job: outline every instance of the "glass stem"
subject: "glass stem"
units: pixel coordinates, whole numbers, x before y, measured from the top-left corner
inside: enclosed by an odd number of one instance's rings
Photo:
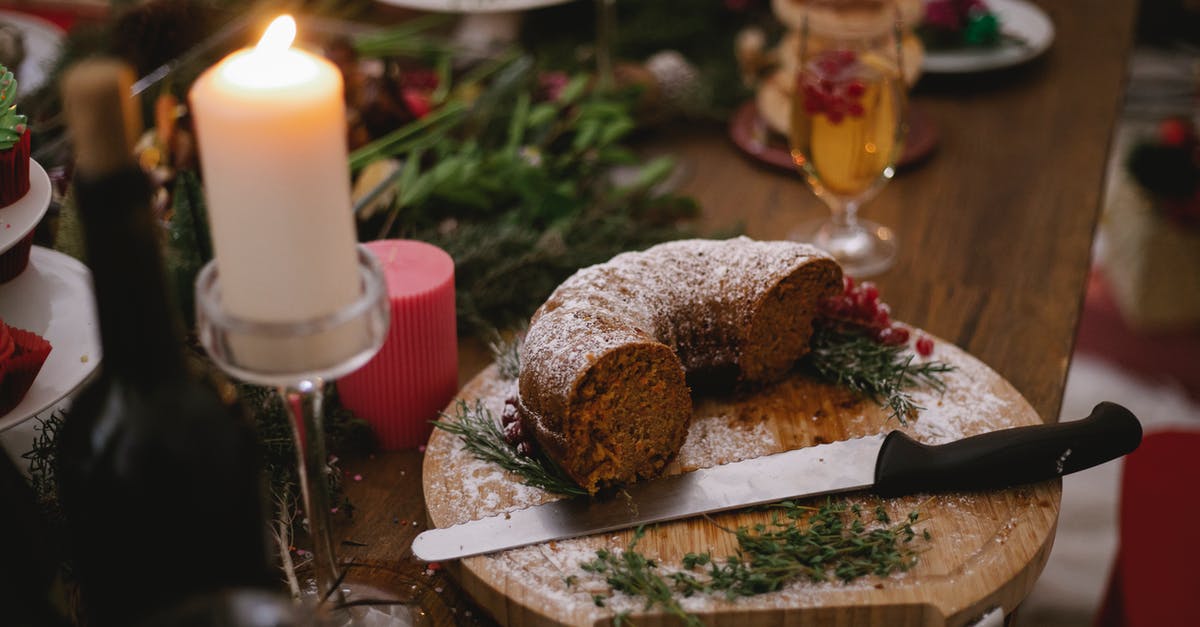
[[[831,221],[836,228],[840,231],[852,231],[858,229],[857,217],[857,213],[860,203],[855,200],[845,200],[835,203],[831,203]]]
[[[345,602],[339,583],[340,575],[333,546],[330,519],[330,501],[327,458],[323,425],[323,380],[319,378],[303,379],[294,385],[280,387],[279,391],[292,424],[296,448],[301,491],[305,506],[313,554],[312,561],[319,601],[329,600],[336,606]]]
[[[603,90],[612,89],[615,85],[613,66],[613,43],[616,27],[615,0],[595,0],[596,8],[596,66],[598,86]]]

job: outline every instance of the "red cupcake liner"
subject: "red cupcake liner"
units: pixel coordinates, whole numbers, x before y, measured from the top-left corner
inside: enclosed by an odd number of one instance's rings
[[[21,138],[11,149],[0,151],[0,208],[13,204],[27,193],[30,187],[30,132],[27,127]]]
[[[52,349],[51,344],[36,334],[16,328],[8,327],[17,348],[12,357],[0,364],[0,414],[6,413],[15,407],[25,396],[41,369]]]
[[[15,278],[25,270],[29,262],[35,233],[32,231],[11,248],[0,255],[0,285]]]

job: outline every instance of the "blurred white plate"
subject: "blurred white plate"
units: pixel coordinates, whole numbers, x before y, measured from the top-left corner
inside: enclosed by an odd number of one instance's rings
[[[923,72],[953,74],[980,72],[1014,66],[1033,59],[1045,52],[1053,41],[1055,32],[1053,23],[1045,12],[1039,7],[1023,0],[986,0],[987,7],[997,16],[1004,39],[998,46],[989,48],[965,48],[949,50],[926,50],[922,66]]]
[[[376,0],[381,3],[415,9],[431,11],[473,13],[518,11],[543,7],[563,3],[570,0]]]
[[[52,350],[27,394],[18,405],[0,418],[0,431],[6,430],[40,413],[76,391],[96,369],[101,359],[101,354],[90,272],[82,263],[62,253],[35,246],[32,250],[30,265],[21,275],[0,287],[0,317],[9,325],[38,334],[51,343]]]
[[[51,184],[47,174],[40,164],[31,160],[30,169],[30,190],[14,204],[0,208],[0,255],[19,242],[35,228],[47,211],[51,200]]]
[[[57,58],[61,44],[66,34],[57,25],[38,17],[19,12],[0,9],[0,21],[15,25],[24,33],[26,54],[24,60],[18,68],[12,69],[17,80],[20,94],[27,94],[40,87],[47,80],[51,65]]]

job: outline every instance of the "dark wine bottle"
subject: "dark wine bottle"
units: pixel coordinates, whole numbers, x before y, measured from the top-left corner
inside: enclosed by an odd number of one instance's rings
[[[91,626],[130,625],[186,598],[235,587],[267,587],[274,579],[268,549],[260,449],[252,427],[239,407],[222,399],[208,381],[191,375],[186,364],[176,316],[168,301],[159,246],[162,229],[152,214],[150,182],[132,160],[129,139],[136,135],[130,90],[132,72],[116,62],[89,61],[73,69],[63,82],[63,98],[77,157],[74,192],[94,284],[103,356],[98,377],[75,398],[60,433],[57,478],[86,615]]]

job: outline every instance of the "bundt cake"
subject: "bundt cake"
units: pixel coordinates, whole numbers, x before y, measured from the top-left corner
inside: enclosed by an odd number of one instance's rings
[[[645,251],[618,255],[609,262],[582,269],[565,281],[533,315],[522,350],[518,400],[523,428],[534,434],[543,451],[589,492],[658,475],[682,445],[692,415],[687,375],[720,372],[740,383],[759,383],[779,379],[807,350],[818,302],[842,289],[841,269],[833,259],[810,246],[788,242],[761,242],[743,238],[728,240],[686,240],[657,245]]]

